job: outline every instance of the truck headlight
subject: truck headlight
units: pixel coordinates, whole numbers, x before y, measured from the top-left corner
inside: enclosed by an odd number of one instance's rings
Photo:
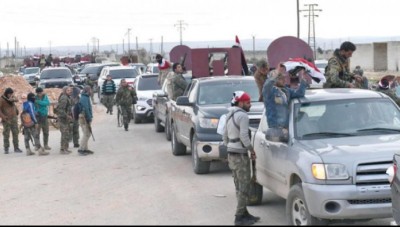
[[[200,127],[205,128],[217,128],[219,119],[213,118],[199,118],[199,123]]]
[[[344,180],[349,178],[349,176],[345,165],[341,164],[313,164],[312,167],[312,173],[315,178],[321,180]]]

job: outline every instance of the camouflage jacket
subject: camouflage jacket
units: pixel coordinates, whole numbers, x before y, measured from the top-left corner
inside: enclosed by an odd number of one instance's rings
[[[354,76],[355,74],[350,72],[349,67],[350,69],[349,63],[350,65],[349,59],[344,59],[341,55],[340,57],[339,51],[340,50],[336,49],[332,57],[328,60],[328,64],[325,72],[325,76],[327,80],[324,86],[324,88],[345,88],[349,87],[349,84],[353,82]]]
[[[187,83],[182,74],[177,74],[175,73],[171,80],[172,90],[172,99],[174,100],[178,99],[176,98],[183,95],[187,85]]]
[[[57,115],[60,119],[65,120],[67,120],[67,117],[70,116],[72,117],[72,106],[73,106],[71,97],[65,94],[62,94],[59,99],[58,101],[57,110]]]
[[[128,86],[127,87],[123,87],[121,86],[118,90],[116,96],[116,103],[117,105],[126,106],[132,105],[136,96],[136,94],[135,90]]]

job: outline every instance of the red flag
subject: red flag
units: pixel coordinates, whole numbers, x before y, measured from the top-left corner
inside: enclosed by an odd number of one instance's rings
[[[238,37],[236,34],[235,39],[236,46],[238,46],[241,50],[241,58],[242,70],[244,75],[248,75],[249,74],[249,70],[247,64],[244,54],[243,49],[242,50],[241,45]]]

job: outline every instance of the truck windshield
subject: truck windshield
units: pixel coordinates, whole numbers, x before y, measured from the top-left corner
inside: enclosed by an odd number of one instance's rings
[[[295,138],[302,140],[324,138],[352,136],[357,136],[377,134],[400,134],[400,112],[396,105],[388,99],[372,99],[341,100],[321,102],[306,103],[296,104],[294,110],[294,121]]]
[[[157,76],[146,77],[144,76],[145,77],[141,77],[138,83],[137,88],[139,90],[161,90],[161,86],[159,85],[157,80]]]
[[[48,79],[65,78],[72,78],[72,75],[70,70],[68,69],[62,69],[58,70],[46,70],[42,71],[41,76],[40,74],[40,79]]]
[[[254,81],[223,81],[222,83],[218,82],[219,83],[209,83],[201,84],[199,90],[198,103],[199,105],[222,104],[226,104],[231,102],[234,92],[240,90],[247,92],[251,97],[251,102],[257,102],[259,97],[258,89]]]
[[[138,75],[137,71],[133,68],[128,68],[124,69],[116,69],[110,70],[109,74],[111,75],[112,79],[132,78],[136,78],[137,74]]]

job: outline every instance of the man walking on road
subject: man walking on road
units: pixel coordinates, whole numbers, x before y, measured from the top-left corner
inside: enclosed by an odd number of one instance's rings
[[[229,166],[232,171],[232,173],[236,190],[237,205],[234,223],[236,225],[251,225],[260,220],[260,218],[250,214],[247,209],[248,196],[251,180],[251,174],[250,159],[248,153],[250,151],[251,160],[256,160],[256,155],[254,149],[251,144],[249,133],[249,118],[247,112],[249,112],[251,107],[251,97],[246,92],[240,91],[236,91],[232,100],[231,107],[226,117],[225,130],[223,136],[224,143],[227,147],[228,155],[228,160]]]
[[[115,97],[116,91],[116,87],[115,83],[112,79],[111,75],[107,75],[106,79],[103,84],[101,90],[102,94],[104,95],[103,98],[103,102],[107,109],[107,113],[110,113],[112,116],[113,109],[114,95]]]
[[[92,107],[90,96],[92,91],[90,86],[86,85],[82,91],[79,103],[80,110],[79,117],[79,123],[81,126],[83,133],[83,135],[80,142],[80,146],[78,150],[78,153],[82,155],[93,154],[94,152],[88,149],[88,141],[91,135],[91,123],[93,118]]]
[[[122,79],[120,88],[118,90],[116,97],[116,104],[120,106],[121,106],[122,114],[124,122],[124,125],[125,131],[128,131],[128,128],[132,114],[132,104],[136,95],[136,93],[133,89],[133,88],[128,85],[125,79]]]

